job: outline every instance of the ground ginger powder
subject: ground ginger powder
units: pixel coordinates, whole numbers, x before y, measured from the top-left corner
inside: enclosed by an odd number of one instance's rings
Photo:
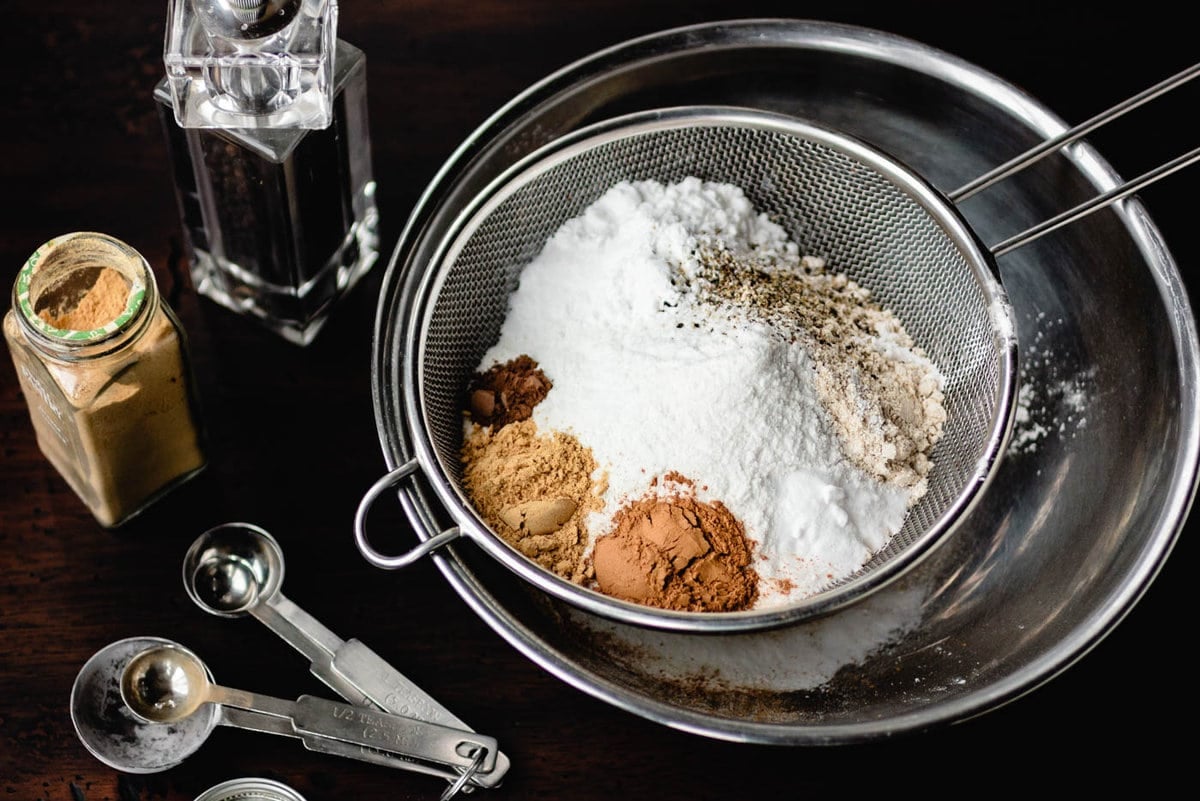
[[[586,580],[590,572],[583,559],[589,542],[585,518],[603,507],[593,476],[597,466],[590,450],[582,446],[575,437],[558,431],[542,435],[531,418],[499,427],[472,425],[465,439],[462,454],[464,485],[477,511],[494,532],[527,557],[561,577],[580,584]]]
[[[41,308],[37,315],[57,329],[79,331],[98,329],[116,319],[125,309],[130,292],[129,282],[115,269],[103,267],[97,273],[94,281],[76,301],[61,303],[52,308]]]

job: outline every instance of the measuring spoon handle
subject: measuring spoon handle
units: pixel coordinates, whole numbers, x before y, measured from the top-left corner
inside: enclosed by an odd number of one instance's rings
[[[473,768],[480,773],[489,773],[495,769],[498,746],[496,739],[465,730],[305,695],[296,700],[293,724],[299,733],[315,735],[461,769]]]
[[[316,619],[280,593],[276,593],[267,601],[257,604],[250,609],[250,614],[259,620],[293,647],[314,662],[327,662],[344,642]]]
[[[240,729],[283,736],[301,740],[305,748],[310,751],[348,758],[392,768],[427,774],[452,781],[457,780],[462,772],[447,767],[415,761],[393,753],[317,735],[299,733],[289,719],[231,706],[222,706],[217,723]]]
[[[470,731],[302,694],[295,702],[214,684],[209,689],[209,701],[266,715],[289,719],[297,734],[327,738],[392,753],[404,757],[485,774],[495,770],[498,747],[496,740]]]
[[[359,640],[343,640],[280,592],[276,592],[271,598],[253,607],[251,614],[310,660],[310,671],[340,696],[353,704],[374,706],[383,711],[468,731],[470,727]],[[472,783],[489,788],[498,785],[511,765],[509,758],[503,753],[497,755],[495,771],[477,773]]]
[[[337,679],[351,684],[368,700],[382,709],[402,716],[418,718],[443,725],[465,729],[469,727],[409,679],[356,638],[343,643],[333,656],[330,669]]]
[[[269,600],[254,607],[252,614],[295,648],[310,659],[312,673],[345,699],[356,705],[371,704],[384,711],[463,729],[470,728],[419,687],[358,640],[344,641],[283,595],[278,593]]]
[[[330,687],[349,686],[356,692],[358,697],[353,697],[339,690],[343,697],[361,705],[360,699],[385,711],[408,717],[417,718],[457,729],[472,730],[469,726],[358,639],[350,639],[338,648],[328,666],[313,665],[313,669]],[[500,783],[512,763],[505,753],[499,752],[497,756],[495,769],[489,773],[477,775],[472,782],[484,787],[494,787]],[[318,672],[319,667],[327,667],[324,671]]]
[[[333,669],[333,660],[346,643],[313,617],[279,592],[268,600],[253,607],[250,612],[253,616],[310,660],[310,671],[339,695],[351,703],[360,705],[375,703],[350,678]],[[399,710],[381,707],[385,710],[405,714]]]

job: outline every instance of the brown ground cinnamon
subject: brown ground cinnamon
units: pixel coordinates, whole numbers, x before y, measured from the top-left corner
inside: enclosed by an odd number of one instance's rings
[[[759,577],[751,565],[752,548],[738,519],[720,502],[702,502],[693,495],[690,481],[675,481],[676,491],[664,496],[654,492],[621,508],[615,516],[615,531],[596,539],[592,559],[597,589],[613,597],[664,609],[704,612],[724,612],[750,609],[757,600]]]

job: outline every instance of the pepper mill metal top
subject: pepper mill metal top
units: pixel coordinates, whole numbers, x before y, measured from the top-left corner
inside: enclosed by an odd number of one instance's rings
[[[206,0],[198,4],[197,12],[209,34],[231,41],[246,41],[259,40],[277,33],[290,25],[297,19],[302,0]]]
[[[257,129],[323,129],[332,122],[338,0],[170,0],[164,48],[164,63],[177,124],[184,128]]]

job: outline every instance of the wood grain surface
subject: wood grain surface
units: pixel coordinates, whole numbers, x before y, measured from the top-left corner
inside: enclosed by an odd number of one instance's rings
[[[120,530],[101,529],[39,452],[11,362],[0,358],[0,798],[54,801],[183,801],[228,778],[257,774],[286,782],[313,801],[435,799],[445,784],[433,778],[306,752],[295,740],[221,728],[183,765],[155,775],[122,774],[95,760],[76,738],[67,710],[73,678],[89,656],[112,640],[135,635],[169,636],[206,655],[218,682],[286,697],[322,692],[303,659],[253,619],[220,620],[196,610],[183,591],[179,566],[183,551],[200,532],[218,523],[247,519],[273,532],[287,552],[286,594],[340,636],[363,640],[479,731],[498,737],[514,766],[502,788],[473,796],[490,799],[801,799],[816,791],[857,794],[875,789],[974,793],[1003,786],[1035,788],[1048,777],[1080,789],[1096,777],[1133,777],[1147,793],[1187,773],[1183,750],[1194,694],[1183,650],[1197,605],[1187,583],[1194,547],[1186,532],[1160,576],[1117,629],[1061,676],[998,710],[941,730],[861,745],[795,748],[722,742],[668,728],[597,700],[534,665],[483,623],[428,562],[394,574],[368,567],[353,544],[352,519],[362,493],[385,469],[370,401],[369,360],[376,299],[386,259],[414,202],[454,147],[500,105],[544,75],[602,47],[678,25],[741,17],[800,17],[860,24],[911,37],[975,62],[1026,89],[1066,119],[1077,121],[1191,63],[1198,49],[1170,3],[1151,2],[1103,11],[1091,3],[816,2],[576,0],[342,2],[340,36],[367,52],[370,116],[385,258],[349,297],[312,347],[292,346],[195,294],[187,277],[167,157],[151,92],[161,74],[166,3],[12,0],[0,31],[0,138],[3,223],[0,227],[0,276],[10,282],[31,250],[54,235],[76,230],[107,231],[143,251],[188,332],[211,444],[209,469]],[[1197,275],[1194,170],[1142,194],[1190,283]],[[1172,122],[1137,125],[1110,144],[1110,161],[1129,175],[1196,143],[1194,114],[1177,110]]]

